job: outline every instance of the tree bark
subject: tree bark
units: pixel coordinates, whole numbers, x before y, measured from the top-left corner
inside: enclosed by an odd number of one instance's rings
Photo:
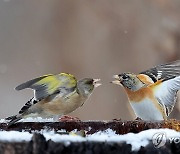
[[[109,128],[113,130],[118,134],[126,134],[132,132],[132,133],[136,133],[140,132],[144,130],[151,129],[166,128],[173,129],[177,131],[180,131],[180,121],[171,119],[173,120],[163,121],[145,121],[141,120],[127,121],[118,120],[108,121],[79,121],[59,122],[20,122],[8,127],[6,123],[0,123],[0,129],[3,130],[8,131],[13,130],[22,131],[26,131],[31,132],[35,130],[43,130],[41,129],[53,130],[57,131],[63,129],[69,132],[75,129],[79,130],[83,130],[87,131],[87,134],[92,134],[98,131],[102,131],[107,129]]]

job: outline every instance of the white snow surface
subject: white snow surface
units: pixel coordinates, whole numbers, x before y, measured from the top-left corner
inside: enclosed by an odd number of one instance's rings
[[[133,151],[140,150],[138,149],[142,146],[145,147],[149,142],[153,142],[151,140],[153,135],[156,133],[165,133],[167,138],[168,139],[174,137],[179,137],[180,139],[180,133],[174,130],[168,129],[152,129],[146,130],[136,134],[132,133],[124,134],[126,135],[117,135],[113,130],[109,129],[105,130],[107,131],[100,131],[91,135],[87,135],[86,137],[82,137],[77,135],[62,135],[58,134],[53,131],[40,131],[41,135],[42,133],[46,139],[47,140],[51,139],[52,141],[57,142],[62,142],[66,145],[68,146],[72,142],[83,142],[87,141],[102,142],[125,142],[132,145],[132,149]],[[0,131],[0,141],[19,142],[26,141],[30,141],[31,139],[33,134],[31,133],[26,132],[10,131]],[[64,130],[61,131],[64,132]]]
[[[43,118],[39,117],[33,118],[29,117],[25,119],[22,119],[18,122],[55,122],[53,118]]]
[[[52,118],[44,118],[38,117],[34,118],[28,117],[29,118],[19,120],[19,122],[54,122],[54,119]],[[1,119],[0,118],[0,123],[7,123],[8,121],[9,120]]]
[[[5,123],[8,122],[4,119],[0,119],[0,123]]]

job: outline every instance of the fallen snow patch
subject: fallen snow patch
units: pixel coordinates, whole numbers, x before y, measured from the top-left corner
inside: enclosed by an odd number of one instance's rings
[[[164,133],[166,134],[166,138],[169,139],[173,137],[179,137],[180,139],[180,133],[174,130],[168,129],[152,129],[146,130],[136,134],[132,133],[130,133],[123,135],[117,135],[113,130],[109,129],[105,130],[107,131],[100,131],[91,135],[87,135],[86,137],[82,137],[77,135],[60,135],[53,131],[40,131],[41,135],[42,133],[46,139],[46,140],[50,140],[50,139],[55,142],[62,142],[66,145],[68,145],[72,142],[83,142],[87,141],[98,142],[125,142],[132,145],[132,149],[133,151],[140,150],[138,149],[142,146],[144,147],[150,142],[151,142],[153,135],[157,133]],[[0,131],[0,140],[3,141],[15,142],[30,141],[32,137],[32,134],[27,132],[9,131]],[[63,129],[62,132],[64,131]]]
[[[52,118],[43,118],[39,117],[33,118],[29,117],[29,118],[22,119],[17,122],[54,122],[54,119]],[[1,119],[0,118],[0,123],[6,123],[10,120]]]
[[[2,141],[15,142],[30,141],[32,137],[33,134],[31,134],[28,132],[11,131],[0,131],[0,140]]]
[[[0,119],[0,123],[5,123],[8,122],[4,119]]]
[[[34,118],[28,117],[30,118],[22,119],[18,122],[54,122],[54,119],[52,118],[44,118],[38,117]]]

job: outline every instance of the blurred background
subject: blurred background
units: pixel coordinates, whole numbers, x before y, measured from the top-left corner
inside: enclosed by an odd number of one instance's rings
[[[155,0],[151,1],[137,0],[110,0],[58,0],[0,0],[0,99],[0,119],[17,113],[22,106],[32,97],[33,93],[31,90],[15,91],[14,87],[23,82],[36,77],[46,74],[64,72],[68,72],[73,74],[79,79],[86,77],[101,78],[104,84],[100,87],[96,89],[84,106],[75,111],[71,115],[76,116],[83,120],[107,120],[115,118],[121,118],[127,120],[134,119],[135,117],[129,104],[126,95],[121,87],[109,83],[112,79],[112,75],[123,72],[132,72],[137,73],[150,68],[158,64],[180,59],[180,0]],[[179,110],[180,108],[180,102],[178,102],[170,118],[180,118]]]

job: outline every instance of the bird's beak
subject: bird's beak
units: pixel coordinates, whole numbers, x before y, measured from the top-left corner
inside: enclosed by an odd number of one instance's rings
[[[111,83],[119,85],[123,85],[121,83],[122,79],[117,75],[113,75],[113,78],[116,80],[109,82]]]
[[[93,79],[93,84],[95,88],[101,85],[103,84],[99,83],[100,79]]]

